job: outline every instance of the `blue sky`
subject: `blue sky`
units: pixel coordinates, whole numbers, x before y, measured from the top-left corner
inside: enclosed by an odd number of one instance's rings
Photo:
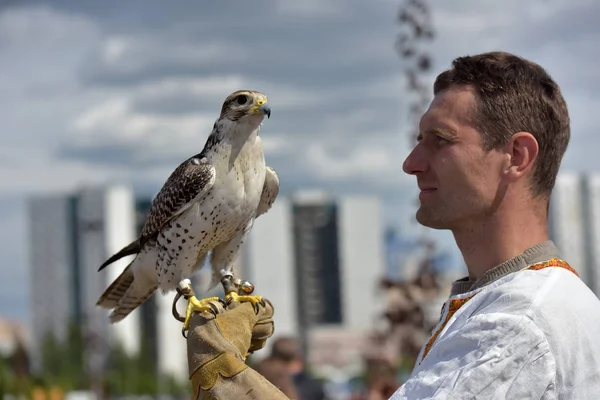
[[[27,238],[24,199],[31,194],[70,190],[87,183],[132,182],[139,192],[153,193],[181,160],[201,149],[226,95],[239,88],[259,89],[268,95],[274,112],[262,129],[269,163],[280,172],[284,191],[329,185],[338,193],[373,193],[384,200],[386,220],[403,224],[412,217],[416,184],[400,170],[408,151],[406,98],[401,61],[393,47],[400,28],[394,19],[401,1],[375,0],[236,1],[202,2],[127,1],[106,0],[92,5],[79,1],[56,0],[51,2],[25,0],[0,7],[0,138],[0,244],[3,257],[0,266],[0,314],[24,320],[28,312],[28,289]],[[518,53],[542,64],[562,86],[572,117],[573,138],[563,164],[563,170],[599,170],[600,159],[596,154],[600,140],[595,110],[600,109],[600,24],[600,3],[593,0],[557,1],[431,0],[437,37],[429,47],[434,57],[434,73],[448,67],[453,57],[491,50],[504,50]]]

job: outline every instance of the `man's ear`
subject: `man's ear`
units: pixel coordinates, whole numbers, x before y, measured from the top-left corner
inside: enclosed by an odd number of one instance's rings
[[[516,180],[529,173],[533,167],[539,152],[538,142],[532,134],[528,132],[518,132],[511,137],[505,148],[509,161],[509,163],[505,172],[507,177],[512,181]]]

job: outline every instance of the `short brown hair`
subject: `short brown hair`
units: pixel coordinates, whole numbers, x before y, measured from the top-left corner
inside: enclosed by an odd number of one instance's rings
[[[283,336],[278,338],[273,342],[272,349],[272,357],[283,361],[287,363],[297,360],[301,359],[302,355],[299,341],[293,337]]]
[[[474,88],[477,98],[474,120],[475,128],[480,131],[484,148],[490,150],[506,144],[513,134],[523,131],[531,133],[538,141],[539,153],[533,169],[532,180],[532,190],[534,195],[549,198],[570,139],[570,120],[566,103],[557,84],[541,66],[524,58],[505,52],[489,52],[476,55],[456,58],[452,63],[452,68],[438,75],[434,84],[434,95],[454,85],[466,85]]]
[[[283,360],[277,359],[272,357],[268,357],[260,361],[254,368],[259,373],[275,386],[288,397],[291,399],[298,399],[298,393],[292,377]]]

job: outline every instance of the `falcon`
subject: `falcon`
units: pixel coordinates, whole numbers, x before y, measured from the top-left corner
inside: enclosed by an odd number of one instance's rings
[[[265,95],[256,91],[242,90],[231,93],[224,101],[219,117],[216,121],[202,151],[184,161],[174,170],[153,200],[141,233],[137,239],[106,260],[100,267],[99,271],[120,258],[135,254],[135,258],[100,296],[97,306],[112,310],[109,317],[112,324],[120,321],[145,301],[159,288],[163,295],[189,283],[189,278],[209,259],[212,271],[211,289],[227,278],[232,279],[234,274],[233,267],[242,245],[252,228],[255,219],[270,209],[279,192],[279,180],[275,170],[266,165],[259,131],[265,116],[270,119],[271,111]],[[189,296],[183,330],[187,331],[192,313],[210,310],[209,301],[219,299],[214,297],[199,300],[194,296]],[[262,301],[260,296],[246,296],[226,290],[226,300],[234,299],[256,303]]]

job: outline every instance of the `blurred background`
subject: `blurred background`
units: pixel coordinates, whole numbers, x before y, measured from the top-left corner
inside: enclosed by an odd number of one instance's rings
[[[600,3],[594,0],[505,0],[368,0],[177,1],[4,1],[0,3],[0,283],[0,394],[8,399],[190,398],[188,371],[180,323],[171,316],[172,295],[157,294],[120,324],[109,326],[106,311],[94,307],[98,296],[129,261],[129,257],[98,273],[100,262],[137,236],[153,196],[179,162],[201,150],[227,94],[238,89],[257,89],[268,95],[274,113],[261,130],[268,164],[278,170],[283,188],[271,212],[258,219],[237,265],[239,276],[250,280],[275,305],[276,334],[272,341],[288,338],[296,343],[294,378],[302,371],[329,400],[385,399],[407,378],[419,350],[436,322],[451,282],[467,273],[450,233],[421,228],[413,219],[417,204],[417,185],[400,167],[413,144],[417,121],[431,99],[432,80],[458,56],[493,50],[511,51],[540,63],[560,83],[572,116],[572,138],[551,203],[551,236],[565,256],[595,293],[600,293],[600,141],[596,112],[600,107]],[[257,366],[271,358],[271,345],[249,358]],[[208,277],[202,272],[193,279],[198,294],[204,297]]]

